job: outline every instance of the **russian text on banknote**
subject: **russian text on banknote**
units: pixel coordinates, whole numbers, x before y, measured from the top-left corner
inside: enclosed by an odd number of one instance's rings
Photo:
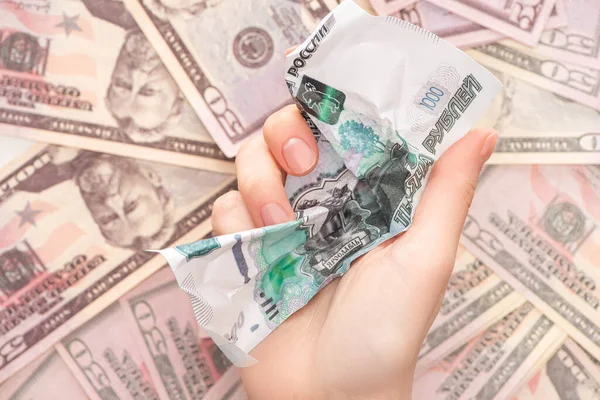
[[[352,260],[408,228],[433,163],[448,147],[466,133],[500,89],[499,81],[461,52],[432,34],[392,17],[372,17],[351,1],[346,1],[324,19],[318,29],[286,59],[286,83],[307,121],[317,136],[320,156],[316,169],[306,177],[287,179],[286,191],[299,219],[295,222],[211,239],[162,251],[174,270],[180,285],[192,297],[199,322],[236,365],[248,365],[255,360],[245,354],[329,282],[345,273]],[[237,293],[228,301],[226,292]]]

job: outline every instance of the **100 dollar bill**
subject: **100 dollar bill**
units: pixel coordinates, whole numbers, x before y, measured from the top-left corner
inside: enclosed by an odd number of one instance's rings
[[[234,187],[234,178],[227,175],[60,147],[36,145],[3,169],[0,173],[0,379],[4,380],[24,365],[38,356],[71,331],[107,306],[162,265],[162,260],[143,250],[183,240],[194,240],[207,234],[211,230],[209,219],[213,200]],[[188,182],[200,182],[192,186]]]
[[[583,347],[597,359],[600,355],[600,290],[598,286],[600,279],[600,228],[600,166],[505,166],[487,168],[480,179],[474,201],[463,229],[461,243],[474,255],[497,273],[518,291],[524,293],[540,310],[561,327]]]
[[[152,47],[120,2],[88,0],[79,2],[59,0],[48,0],[44,9],[20,7],[16,4],[6,3],[0,5],[0,41],[4,50],[0,53],[0,129],[2,133],[51,143],[149,160],[224,172],[234,172],[234,165],[218,148]]]

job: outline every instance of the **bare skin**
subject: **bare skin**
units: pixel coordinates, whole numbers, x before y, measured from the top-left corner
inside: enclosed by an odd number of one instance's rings
[[[453,266],[461,229],[472,200],[477,180],[484,163],[491,156],[497,140],[497,133],[492,130],[474,130],[456,143],[436,162],[410,229],[395,239],[385,243],[354,262],[345,275],[325,288],[302,309],[294,314],[254,349],[250,354],[261,362],[241,371],[244,384],[251,399],[410,399],[415,365],[422,342],[440,307]],[[310,130],[294,106],[288,106],[271,116],[265,124],[263,136],[256,137],[243,146],[237,157],[239,192],[230,192],[216,201],[212,221],[215,232],[220,235],[293,220],[294,215],[284,191],[283,183],[287,174],[304,175],[314,168],[317,160],[317,147]],[[298,147],[298,140],[302,140],[307,147]],[[294,151],[303,157],[294,159]]]

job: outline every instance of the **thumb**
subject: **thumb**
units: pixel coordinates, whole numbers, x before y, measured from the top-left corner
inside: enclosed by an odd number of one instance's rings
[[[461,231],[474,195],[478,178],[484,164],[491,156],[495,148],[498,137],[497,131],[491,129],[476,129],[471,131],[447,150],[434,165],[430,178],[417,208],[412,225],[405,235],[419,243],[430,243],[436,246],[434,254],[450,259],[450,265],[452,265],[456,252]]]

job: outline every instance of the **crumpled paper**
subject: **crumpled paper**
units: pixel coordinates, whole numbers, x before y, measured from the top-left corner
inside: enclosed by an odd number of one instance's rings
[[[233,363],[240,368],[257,362],[248,353],[291,315],[306,304],[320,290],[349,269],[353,260],[408,228],[435,160],[468,131],[501,89],[501,84],[486,70],[462,52],[429,32],[394,17],[372,17],[350,0],[346,0],[324,19],[314,33],[286,58],[285,80],[294,100],[318,140],[319,160],[316,170],[304,177],[288,177],[285,188],[297,217],[297,221],[208,239],[159,251],[170,264],[182,289],[188,293],[198,322]]]

